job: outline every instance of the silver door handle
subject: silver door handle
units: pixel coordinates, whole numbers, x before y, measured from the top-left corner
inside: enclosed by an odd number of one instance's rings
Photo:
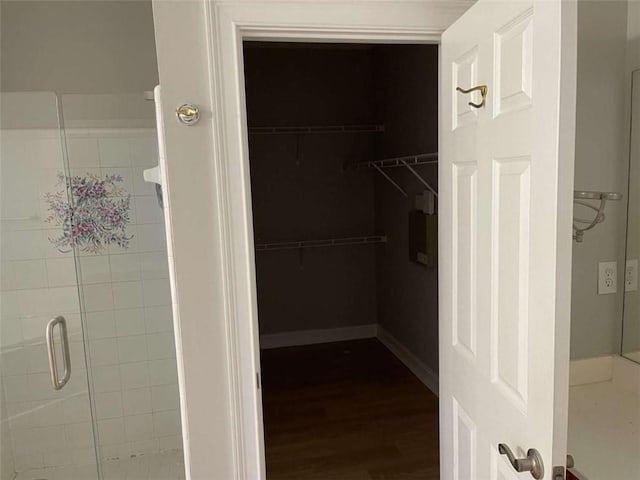
[[[538,451],[535,449],[528,449],[526,458],[517,459],[509,447],[505,444],[502,443],[498,445],[499,453],[507,456],[509,461],[514,469],[518,472],[530,472],[534,479],[538,480],[544,478],[544,468],[542,458]]]
[[[66,319],[62,316],[57,316],[48,322],[46,329],[46,338],[51,380],[52,385],[55,390],[60,390],[66,385],[70,378],[71,374],[71,365]],[[57,356],[56,356],[54,336],[53,332],[56,325],[60,325],[60,331],[61,347],[64,363],[64,375],[61,381],[58,376]]]

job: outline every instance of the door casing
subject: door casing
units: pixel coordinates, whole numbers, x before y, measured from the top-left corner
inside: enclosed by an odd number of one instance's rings
[[[219,478],[243,480],[265,479],[261,394],[257,387],[260,372],[257,306],[242,44],[243,40],[344,43],[439,43],[442,32],[475,2],[471,1],[414,1],[410,0],[341,2],[285,1],[177,1],[153,0],[153,7],[160,82],[162,91],[166,159],[164,164],[167,234],[171,279],[186,472],[188,479]],[[177,105],[194,102],[201,109],[201,122],[188,128],[173,120]]]

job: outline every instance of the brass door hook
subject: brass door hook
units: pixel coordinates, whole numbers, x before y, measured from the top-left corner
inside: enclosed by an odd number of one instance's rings
[[[482,98],[480,103],[478,104],[472,102],[468,102],[468,106],[469,105],[475,108],[482,108],[486,106],[486,99],[488,91],[487,85],[479,85],[468,89],[464,89],[460,87],[455,88],[457,89],[455,90],[464,94],[468,94],[476,91],[480,91]]]

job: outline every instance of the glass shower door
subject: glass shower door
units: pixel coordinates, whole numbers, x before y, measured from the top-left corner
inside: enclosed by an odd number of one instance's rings
[[[71,185],[77,208],[77,261],[91,368],[89,372],[95,408],[97,447],[103,478],[118,480],[129,478],[155,480],[176,480],[185,478],[183,458],[177,367],[164,213],[156,186],[145,181],[145,170],[158,165],[158,148],[154,103],[140,94],[65,94],[60,97],[65,121],[65,134]]]
[[[0,469],[0,480],[95,480],[99,479],[94,422],[92,412],[76,265],[74,254],[78,226],[71,223],[74,205],[70,202],[67,167],[57,97],[52,93],[2,93],[0,97],[0,269]],[[65,324],[67,332],[66,339],[62,329]],[[47,341],[47,325],[51,331]]]

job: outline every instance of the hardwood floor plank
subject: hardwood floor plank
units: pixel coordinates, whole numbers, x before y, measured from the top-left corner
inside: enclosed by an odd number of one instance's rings
[[[267,469],[267,480],[435,480],[439,478],[438,455],[438,400],[400,361],[375,339],[269,350],[262,351],[263,400]]]

